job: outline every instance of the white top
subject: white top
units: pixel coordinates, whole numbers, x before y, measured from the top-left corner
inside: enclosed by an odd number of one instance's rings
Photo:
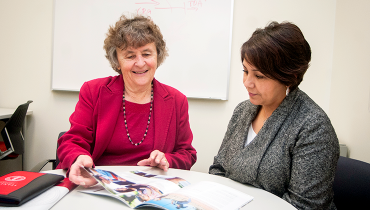
[[[249,128],[247,137],[247,141],[246,141],[244,146],[246,147],[256,136],[257,135],[254,131],[252,125],[252,123],[251,123]]]

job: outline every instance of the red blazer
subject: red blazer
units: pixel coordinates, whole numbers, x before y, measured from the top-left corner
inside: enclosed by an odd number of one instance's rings
[[[79,100],[76,106],[75,111],[70,117],[71,128],[58,141],[59,146],[57,152],[60,162],[57,168],[62,169],[69,169],[79,155],[87,155],[91,156],[94,162],[101,156],[107,147],[111,139],[120,109],[122,109],[122,99],[124,83],[121,75],[117,76],[109,77],[92,80],[84,83],[80,91]],[[154,98],[154,121],[155,125],[154,150],[158,150],[164,152],[171,168],[185,169],[189,170],[196,161],[196,151],[191,145],[193,137],[189,124],[188,107],[187,97],[177,90],[169,86],[162,84],[155,79],[153,80]]]

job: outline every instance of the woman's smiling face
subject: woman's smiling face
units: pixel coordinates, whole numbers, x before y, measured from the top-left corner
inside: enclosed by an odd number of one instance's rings
[[[156,47],[154,43],[149,43],[141,47],[135,49],[129,46],[126,50],[116,49],[117,53],[117,57],[122,75],[126,86],[127,85],[133,88],[140,88],[150,86],[157,68],[157,54]]]

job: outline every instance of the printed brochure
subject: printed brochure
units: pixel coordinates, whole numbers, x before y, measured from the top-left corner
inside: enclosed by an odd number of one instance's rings
[[[79,191],[84,193],[104,195],[116,198],[132,208],[138,208],[146,206],[155,207],[161,209],[173,210],[182,209],[205,210],[239,209],[254,199],[253,197],[244,193],[223,185],[214,182],[204,181],[192,185],[182,178],[178,177],[151,174],[140,171],[136,171],[126,172],[118,175],[113,172],[99,169],[87,168],[86,170],[97,180],[99,184],[89,188]]]

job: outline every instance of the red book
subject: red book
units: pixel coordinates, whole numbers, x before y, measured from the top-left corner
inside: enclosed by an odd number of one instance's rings
[[[16,171],[0,177],[0,206],[19,206],[33,198],[57,184],[65,177],[61,175],[34,172],[22,171]]]

